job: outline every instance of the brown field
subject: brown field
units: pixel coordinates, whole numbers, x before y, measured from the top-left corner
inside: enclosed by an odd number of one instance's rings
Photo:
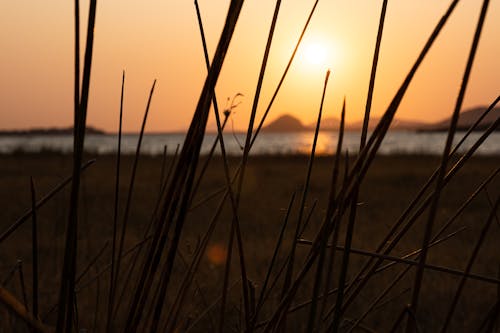
[[[303,186],[308,158],[303,156],[251,157],[244,183],[239,216],[241,221],[245,254],[247,261],[249,278],[255,285],[257,294],[266,273],[291,194]],[[439,157],[423,156],[378,156],[362,184],[353,247],[372,251],[439,163]],[[33,175],[38,199],[71,173],[71,155],[47,154],[21,154],[0,156],[0,233],[30,208],[29,178]],[[77,277],[111,237],[112,232],[115,161],[114,156],[97,156],[97,162],[83,174]],[[69,186],[38,211],[40,246],[40,311],[47,325],[55,322],[55,312],[48,313],[57,300],[60,270],[62,266],[65,225],[67,221]],[[195,291],[179,322],[192,321],[221,295],[227,239],[231,218],[230,208],[227,203],[195,280],[202,292]],[[430,250],[428,263],[463,270],[491,208],[487,194],[483,191],[444,234],[454,232],[465,225],[465,230]],[[141,157],[133,195],[126,249],[140,241],[152,214],[158,196],[162,157]],[[478,185],[500,165],[500,156],[473,158],[448,185],[443,194],[434,231],[451,217]],[[441,326],[460,277],[427,270],[423,283],[424,288],[418,315],[423,326],[436,331]],[[497,300],[499,287],[494,284],[469,280],[454,317],[453,331],[467,332],[478,327],[485,314]],[[18,259],[22,260],[27,294],[31,296],[31,224],[30,220],[0,245],[0,282],[4,283]],[[309,209],[318,200],[303,238],[312,239],[324,215],[333,161],[333,157],[320,157],[315,160],[309,195],[306,204]],[[386,331],[410,298],[414,274],[412,269],[395,287],[385,299],[393,299],[371,313],[363,323],[376,331]],[[79,328],[93,328],[95,316],[104,316],[109,275],[105,273],[78,293]],[[180,247],[183,258],[188,261],[206,228],[220,199],[220,195],[190,211]],[[473,268],[474,273],[495,278],[499,274],[500,256],[498,244],[500,237],[500,225],[497,219],[492,225]],[[375,276],[349,309],[346,317],[356,319],[401,269],[401,264]],[[220,157],[212,162],[194,200],[194,204],[225,185]],[[422,236],[422,225],[427,215],[427,210],[391,255],[401,256],[420,247]],[[232,290],[228,312],[232,314],[227,328],[238,328],[241,302],[238,284],[239,272],[237,260],[233,259],[232,281],[237,285]],[[79,286],[84,285],[110,261],[109,245],[81,280]],[[122,161],[121,196],[121,214],[125,201],[133,158],[125,156]],[[293,209],[278,267],[282,264],[289,249],[297,218],[297,209]],[[308,314],[308,306],[290,316],[290,330],[299,331],[304,329]],[[218,310],[216,305],[193,329],[198,332],[211,328],[217,322]],[[23,296],[17,274],[4,286],[21,300]],[[266,320],[268,310],[276,304],[282,283],[281,279],[259,319]],[[354,275],[366,258],[353,254],[348,275]],[[297,300],[310,300],[312,281],[308,280],[298,294]],[[494,198],[499,195],[500,179],[496,178],[488,187],[489,197]],[[185,266],[177,258],[175,282],[181,277]],[[298,266],[304,258],[306,245],[300,245],[298,252]],[[0,308],[0,318],[15,322],[14,318]],[[231,170],[235,169],[239,160],[234,158],[230,162]],[[120,327],[119,321],[121,309],[115,326]],[[338,241],[343,244],[343,231]],[[328,304],[333,304],[335,297],[331,297]],[[26,328],[19,322],[20,330]]]

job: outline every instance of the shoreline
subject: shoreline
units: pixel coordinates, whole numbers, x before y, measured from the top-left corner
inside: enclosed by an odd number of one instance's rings
[[[443,151],[446,138],[446,133],[425,133],[417,134],[413,132],[389,132],[378,149],[378,155],[426,155],[441,156]],[[73,149],[73,136],[67,136],[48,136],[0,137],[0,154],[29,154],[33,153],[52,154],[71,154]],[[256,141],[250,154],[256,156],[310,154],[314,133],[285,133],[263,133]],[[166,146],[168,155],[173,155],[177,147],[182,145],[185,139],[184,135],[158,135],[144,135],[141,148],[141,155],[162,156]],[[99,155],[116,154],[117,146],[117,138],[113,135],[87,135],[85,143],[85,153]],[[322,132],[318,137],[316,151],[317,155],[330,155],[336,151],[337,147],[338,135],[334,132]],[[476,155],[500,155],[500,132],[495,132],[490,135],[477,150]],[[227,155],[241,156],[244,136],[227,133],[224,137]],[[352,154],[359,151],[360,134],[356,132],[345,132],[342,153],[347,151]],[[122,140],[122,154],[127,155],[135,154],[137,147],[138,135],[123,135]],[[207,133],[201,147],[200,155],[208,155],[216,139],[216,135]],[[463,153],[481,138],[482,133],[474,132],[467,138],[459,149],[459,154]],[[465,135],[457,133],[455,144]],[[220,147],[216,146],[215,155],[220,155]]]

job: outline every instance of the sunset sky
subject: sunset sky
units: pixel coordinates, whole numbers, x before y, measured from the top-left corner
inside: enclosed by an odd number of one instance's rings
[[[190,0],[98,1],[88,124],[111,132],[117,130],[121,75],[123,68],[126,73],[125,91],[124,130],[136,132],[139,128],[151,85],[154,79],[158,80],[147,127],[148,131],[181,131],[187,127],[191,119],[206,73],[194,2]],[[73,125],[73,1],[63,0],[39,1],[18,0],[0,2],[0,129],[8,129]],[[360,120],[364,109],[375,40],[382,1],[368,0],[345,1],[321,0],[284,85],[269,116],[271,120],[287,112],[307,123],[314,121],[319,105],[325,73],[328,67],[332,72],[325,102],[325,117],[339,116],[343,96],[347,99],[348,121]],[[399,118],[432,122],[448,117],[453,109],[482,1],[476,0],[462,0],[418,72],[398,114]],[[374,96],[373,114],[379,115],[384,111],[440,17],[452,0],[398,0],[389,2]],[[226,105],[226,99],[240,93],[244,95],[233,117],[235,129],[243,129],[247,122],[275,2],[268,0],[246,0],[216,90],[221,109]],[[490,6],[463,108],[489,104],[500,94],[500,0],[492,0]],[[313,4],[314,0],[283,0],[262,93],[259,115],[264,111],[288,60]],[[223,25],[229,0],[199,0],[209,49],[213,53]],[[86,31],[88,1],[81,1],[82,34]],[[315,49],[319,56],[309,56]]]

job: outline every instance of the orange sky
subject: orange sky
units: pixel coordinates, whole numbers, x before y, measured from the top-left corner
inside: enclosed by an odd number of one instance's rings
[[[124,130],[138,131],[153,78],[158,80],[147,127],[148,131],[168,131],[185,129],[190,122],[206,72],[193,1],[178,0],[98,1],[88,123],[108,131],[116,131],[122,68],[126,71]],[[67,126],[72,123],[73,3],[67,0],[45,1],[1,1],[0,9],[0,129],[58,126]],[[344,94],[347,99],[348,118],[352,121],[362,118],[380,10],[382,1],[369,0],[343,1],[321,0],[304,40],[304,46],[313,42],[329,50],[325,64],[311,64],[300,52],[270,113],[270,120],[288,112],[307,123],[316,119],[326,67],[331,69],[332,73],[325,103],[325,116],[338,116]],[[447,117],[452,111],[482,2],[478,0],[462,0],[419,71],[400,108],[399,117],[430,122]],[[377,115],[384,111],[436,23],[449,5],[451,0],[389,1],[373,104],[373,113]],[[227,97],[240,93],[245,95],[233,118],[235,129],[244,128],[248,118],[274,5],[272,0],[246,0],[216,91],[222,108]],[[463,107],[489,104],[500,92],[500,0],[492,0],[490,6]],[[258,114],[263,112],[282,72],[314,1],[310,0],[284,0],[282,5]],[[210,52],[214,51],[224,20],[229,0],[199,0]],[[85,31],[87,1],[82,1],[82,31]]]

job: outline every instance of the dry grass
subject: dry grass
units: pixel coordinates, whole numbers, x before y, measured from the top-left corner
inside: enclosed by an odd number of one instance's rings
[[[249,163],[243,189],[240,209],[243,240],[246,252],[249,279],[258,285],[263,281],[291,193],[301,187],[307,167],[307,156],[268,156],[252,158]],[[439,162],[439,158],[428,156],[384,156],[376,159],[361,189],[356,231],[352,248],[373,250],[405,207]],[[3,204],[1,231],[30,207],[29,176],[33,176],[39,193],[45,193],[66,174],[71,171],[71,157],[66,155],[32,155],[0,156],[1,187],[0,200]],[[82,211],[79,235],[80,249],[77,273],[80,272],[110,238],[112,234],[115,158],[111,156],[99,156],[94,166],[84,173],[81,203]],[[67,215],[68,190],[55,197],[39,211],[40,299],[40,313],[45,314],[56,301],[57,289],[61,267],[65,220]],[[449,231],[454,231],[465,225],[468,229],[430,251],[429,263],[460,269],[464,268],[466,260],[490,208],[484,191],[464,212]],[[161,158],[142,157],[137,173],[136,187],[131,207],[126,250],[140,240],[156,199],[161,167]],[[471,161],[445,191],[438,215],[437,225],[442,224],[480,183],[499,165],[500,157],[478,157]],[[431,272],[426,276],[422,303],[423,323],[431,332],[441,322],[458,280],[456,276]],[[496,300],[496,286],[487,283],[468,282],[467,292],[457,310],[457,318],[464,317],[463,322],[457,321],[464,331],[477,326],[482,316]],[[329,179],[333,162],[332,157],[318,157],[315,162],[312,174],[308,208],[316,198],[318,203],[303,237],[311,239],[324,214],[329,185],[324,179]],[[22,246],[31,236],[31,229],[27,223],[1,245],[0,278],[4,278],[17,259],[23,259],[27,286],[30,293],[31,247]],[[189,259],[204,232],[218,200],[214,199],[189,213],[185,232],[180,243],[180,250]],[[500,259],[496,241],[500,236],[500,226],[494,222],[473,271],[479,274],[495,277]],[[223,275],[223,264],[214,257],[212,264],[205,258],[196,279],[202,288],[205,298],[211,300],[220,295],[220,281]],[[378,295],[398,269],[392,268],[371,282],[348,313],[349,317],[356,318],[369,300]],[[95,308],[96,283],[78,294],[80,327],[91,327]],[[203,198],[226,184],[221,172],[222,162],[218,157],[208,168],[197,198]],[[394,318],[406,296],[402,296],[367,318],[366,325],[376,328],[386,327]],[[392,254],[402,255],[419,247],[423,223],[416,227]],[[217,228],[207,253],[223,254],[229,229],[225,223]],[[126,193],[133,157],[127,156],[123,158],[121,193]],[[186,309],[194,315],[204,310],[199,294]],[[353,255],[349,272],[353,274],[365,258]],[[491,197],[499,196],[500,180],[496,179],[488,188]],[[297,303],[309,299],[310,280],[297,297]],[[300,328],[308,312],[306,308],[291,320]],[[109,246],[95,266],[99,269],[109,262]],[[229,303],[239,308],[239,296],[233,287]],[[284,240],[285,248],[290,245],[294,233],[289,227]],[[306,252],[307,245],[300,245],[297,251],[299,264]],[[409,277],[395,288],[394,295],[408,287]],[[16,279],[6,285],[20,296]],[[220,220],[231,220],[231,210],[228,206]],[[100,281],[101,291],[106,289],[108,280],[105,274]],[[93,267],[81,283],[87,281],[96,273]],[[269,312],[275,300],[265,306],[262,318]],[[229,165],[232,171],[236,169],[238,161],[231,158]],[[106,297],[100,299],[100,310],[105,309]],[[285,255],[281,251],[277,267],[282,264]],[[236,281],[238,274],[236,269],[232,275],[232,281]]]

